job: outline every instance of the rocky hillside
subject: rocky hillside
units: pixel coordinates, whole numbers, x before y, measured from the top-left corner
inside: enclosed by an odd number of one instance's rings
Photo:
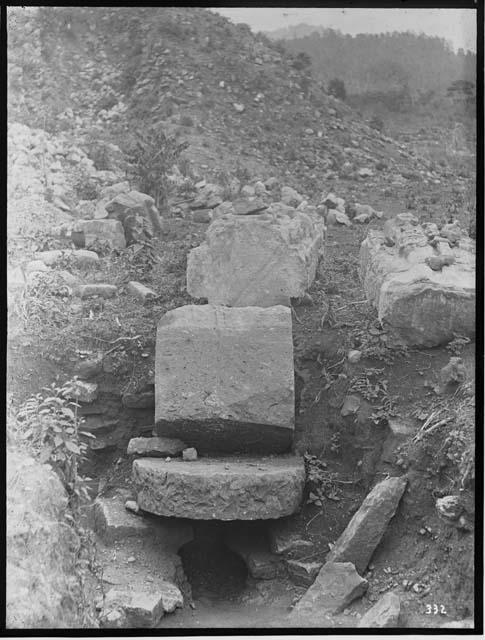
[[[219,174],[221,181],[230,172],[282,177],[304,190],[320,189],[322,181],[348,177],[358,178],[358,170],[364,167],[380,170],[386,168],[393,174],[433,170],[434,164],[417,157],[412,148],[397,144],[363,122],[344,103],[325,93],[305,70],[301,69],[296,57],[279,49],[261,35],[255,37],[245,25],[233,25],[228,20],[205,9],[168,7],[159,9],[42,8],[30,17],[12,15],[10,117],[49,129],[95,127],[96,136],[126,146],[128,137],[137,129],[153,128],[189,145],[183,155],[183,171],[190,174]],[[25,29],[30,29],[30,38],[25,42]],[[31,63],[33,54],[38,55],[38,62]]]

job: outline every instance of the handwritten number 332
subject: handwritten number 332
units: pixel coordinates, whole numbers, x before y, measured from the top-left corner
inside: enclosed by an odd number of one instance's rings
[[[433,615],[442,614],[446,615],[446,610],[444,605],[432,604],[427,604],[426,607],[426,614],[430,615],[433,614]]]

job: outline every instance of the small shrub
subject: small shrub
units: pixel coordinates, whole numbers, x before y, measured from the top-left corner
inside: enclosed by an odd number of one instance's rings
[[[370,121],[369,124],[370,127],[377,130],[377,131],[382,132],[384,129],[384,123],[381,117],[374,115]]]
[[[78,404],[70,400],[75,381],[69,381],[59,388],[54,383],[48,388],[25,401],[16,412],[17,435],[23,442],[28,442],[30,450],[36,453],[38,461],[42,463],[48,462],[59,476],[68,493],[72,507],[77,510],[81,504],[89,499],[85,478],[79,474],[79,463],[84,460],[88,449],[87,438],[95,438],[92,434],[80,430],[83,420],[78,414]]]
[[[182,152],[188,147],[188,143],[178,141],[176,136],[167,136],[160,126],[153,125],[147,129],[134,131],[126,142],[125,149],[130,161],[135,180],[139,182],[140,190],[154,197],[158,210],[166,203],[169,185],[167,177]]]
[[[328,93],[339,99],[343,101],[345,100],[347,95],[345,85],[342,79],[334,78],[328,83]]]
[[[306,471],[306,478],[308,493],[307,504],[314,504],[315,506],[322,507],[326,498],[335,501],[340,501],[336,486],[336,482],[337,474],[328,470],[326,463],[320,460],[314,455],[305,454],[304,458]]]
[[[311,67],[312,61],[310,56],[305,52],[299,52],[294,59],[292,63],[293,68],[299,71],[302,71]]]
[[[73,185],[76,195],[79,200],[95,200],[98,196],[98,184],[89,175],[86,171],[79,168],[74,180]]]

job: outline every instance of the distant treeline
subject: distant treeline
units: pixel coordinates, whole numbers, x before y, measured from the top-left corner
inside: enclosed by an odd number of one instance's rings
[[[378,93],[408,91],[413,100],[444,93],[453,82],[460,80],[476,81],[476,56],[471,52],[460,49],[455,53],[447,41],[441,38],[406,32],[349,35],[330,29],[305,25],[298,25],[266,34],[272,40],[279,39],[286,49],[295,54],[304,53],[311,57],[313,77],[327,84],[336,78],[344,82],[347,94],[371,95]]]

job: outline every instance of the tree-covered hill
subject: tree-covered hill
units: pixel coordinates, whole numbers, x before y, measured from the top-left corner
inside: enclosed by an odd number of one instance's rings
[[[365,94],[371,92],[380,92],[407,87],[414,98],[433,92],[442,94],[456,80],[475,81],[476,57],[472,52],[460,50],[455,53],[447,41],[441,38],[408,32],[399,32],[376,34],[358,34],[354,36],[331,29],[299,25],[285,30],[280,30],[266,34],[272,39],[284,40],[285,47],[295,53],[303,52],[311,57],[314,76],[327,83],[336,77],[343,80],[348,94]]]

